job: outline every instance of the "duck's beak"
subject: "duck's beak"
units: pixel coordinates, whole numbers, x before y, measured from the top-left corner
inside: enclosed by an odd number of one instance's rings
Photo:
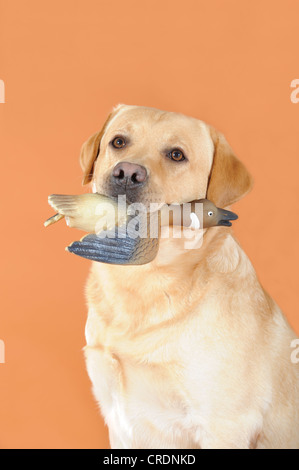
[[[226,209],[217,208],[218,210],[218,221],[217,225],[220,226],[230,226],[232,225],[231,220],[235,220],[238,219],[238,215],[231,211],[225,210]]]

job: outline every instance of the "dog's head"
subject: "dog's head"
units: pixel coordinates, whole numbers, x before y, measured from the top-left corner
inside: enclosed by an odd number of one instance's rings
[[[139,202],[147,205],[151,202],[162,203],[186,202],[207,197],[219,207],[225,207],[237,201],[251,189],[252,181],[245,167],[236,157],[222,134],[201,121],[178,113],[168,112],[146,107],[119,105],[111,113],[100,131],[89,138],[82,148],[80,160],[84,174],[83,185],[92,182],[96,192],[109,196],[126,195],[128,203]]]

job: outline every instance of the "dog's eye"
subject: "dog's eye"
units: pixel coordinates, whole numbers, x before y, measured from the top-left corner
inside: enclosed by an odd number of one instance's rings
[[[209,218],[210,217],[213,215],[213,211],[209,211],[208,214]]]
[[[122,137],[115,137],[112,142],[113,147],[119,149],[125,147],[126,143],[125,139]]]
[[[181,161],[185,160],[185,157],[182,151],[178,149],[173,149],[169,154],[169,158],[174,161]]]

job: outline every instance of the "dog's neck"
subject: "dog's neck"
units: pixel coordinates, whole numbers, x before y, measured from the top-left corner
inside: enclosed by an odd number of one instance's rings
[[[95,262],[92,266],[91,276],[92,294],[89,298],[95,298],[91,306],[98,312],[105,324],[117,325],[117,331],[122,332],[127,331],[132,332],[141,331],[158,325],[183,315],[192,299],[191,293],[195,283],[203,294],[210,283],[211,277],[215,275],[220,266],[219,261],[231,256],[231,247],[223,248],[229,236],[231,229],[214,227],[205,231],[201,247],[194,249],[185,246],[186,240],[179,238],[160,239],[159,253],[154,261],[142,266],[123,266],[107,265]],[[105,305],[111,304],[111,311],[104,311],[101,307],[101,301],[105,296]],[[231,260],[226,265],[231,266]],[[216,257],[214,253],[220,253]],[[212,262],[212,270],[209,263]]]

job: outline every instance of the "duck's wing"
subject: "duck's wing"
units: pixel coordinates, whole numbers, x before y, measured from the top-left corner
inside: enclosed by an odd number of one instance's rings
[[[114,232],[108,232],[104,239],[95,234],[90,234],[83,237],[80,241],[76,241],[67,247],[67,251],[88,259],[104,263],[120,265],[141,265],[149,263],[156,257],[159,246],[159,238],[142,238],[139,236],[133,238],[126,228],[119,228]]]

